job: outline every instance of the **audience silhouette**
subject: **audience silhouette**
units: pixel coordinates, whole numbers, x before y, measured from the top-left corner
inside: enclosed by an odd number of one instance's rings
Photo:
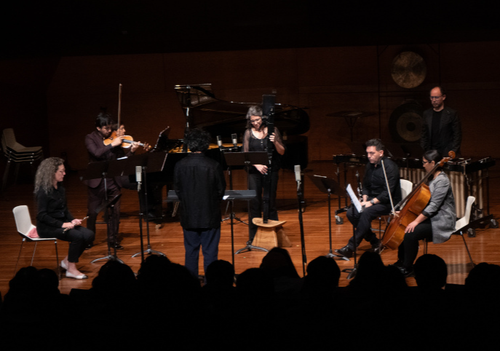
[[[417,259],[414,268],[417,287],[408,287],[404,277],[396,267],[384,265],[379,254],[366,252],[361,255],[355,276],[346,288],[339,288],[340,270],[333,257],[319,256],[308,263],[306,277],[300,278],[287,250],[275,247],[266,254],[259,268],[249,268],[236,277],[233,265],[225,260],[214,261],[207,269],[204,287],[184,266],[171,262],[166,256],[150,255],[144,260],[136,276],[130,267],[117,261],[109,261],[101,267],[89,290],[73,289],[69,295],[61,294],[58,288],[59,280],[54,270],[22,267],[12,279],[0,307],[0,329],[4,335],[0,341],[10,349],[36,348],[44,342],[55,350],[106,349],[148,345],[165,349],[190,350],[213,345],[222,350],[236,348],[246,350],[279,348],[284,349],[315,349],[328,346],[353,349],[376,347],[412,349],[430,349],[473,346],[489,348],[499,326],[497,315],[500,311],[500,266],[481,262],[471,270],[463,286],[447,285],[447,264],[437,255],[424,255]],[[382,336],[391,330],[389,341]]]

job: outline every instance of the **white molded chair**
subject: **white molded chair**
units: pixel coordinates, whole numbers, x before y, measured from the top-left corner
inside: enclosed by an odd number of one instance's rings
[[[43,241],[53,241],[55,245],[56,255],[56,267],[60,267],[59,266],[59,262],[57,244],[57,238],[39,238],[41,237],[33,238],[28,236],[28,234],[32,229],[36,227],[32,224],[30,214],[27,205],[21,205],[13,208],[13,212],[16,224],[17,230],[22,238],[21,246],[16,264],[14,275],[16,273],[22,249],[25,242],[35,242],[31,261],[30,266],[33,265],[33,262],[38,242]],[[60,269],[58,268],[59,272],[59,278],[60,276]]]
[[[404,179],[400,179],[401,193],[401,198],[404,199],[410,194],[413,189],[413,184],[411,181]],[[385,231],[381,229],[382,221],[383,219],[387,217],[388,216],[380,216],[378,219],[379,223],[379,227],[378,230],[372,228],[372,230],[376,230],[380,233],[384,232]]]
[[[456,221],[455,232],[452,233],[452,235],[460,235],[462,238],[471,263],[475,266],[467,244],[465,239],[464,232],[468,233],[467,227],[470,221],[470,218],[472,207],[475,201],[475,196],[468,196],[466,204],[464,216]],[[424,253],[427,254],[427,242],[425,239]]]
[[[404,179],[400,179],[401,191],[402,199],[404,199],[410,194],[413,189],[413,184],[411,181]]]

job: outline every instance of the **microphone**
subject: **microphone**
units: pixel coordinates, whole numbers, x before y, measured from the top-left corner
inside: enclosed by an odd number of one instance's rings
[[[221,136],[219,135],[217,135],[217,144],[220,149],[222,147],[222,143]]]
[[[138,184],[137,190],[139,191],[141,190],[142,176],[142,167],[140,166],[136,166],[136,180]]]
[[[301,166],[299,165],[295,165],[294,167],[295,175],[295,179],[297,183],[297,191],[301,190],[300,189],[301,179]]]
[[[236,133],[232,133],[231,136],[233,144],[236,148],[237,145],[237,135]]]

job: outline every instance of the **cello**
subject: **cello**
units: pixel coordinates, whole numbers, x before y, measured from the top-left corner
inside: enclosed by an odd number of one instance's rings
[[[447,162],[455,158],[455,153],[451,150],[448,157],[443,158],[439,163],[437,163],[434,167],[418,184],[407,197],[403,199],[395,206],[393,206],[393,210],[389,218],[389,222],[386,228],[382,239],[381,246],[382,249],[387,247],[394,250],[398,248],[401,243],[404,239],[406,227],[420,215],[427,205],[431,197],[430,189],[427,182],[431,176],[433,176],[437,169],[444,166],[443,165]],[[398,214],[395,212],[395,208],[399,208],[404,205]]]

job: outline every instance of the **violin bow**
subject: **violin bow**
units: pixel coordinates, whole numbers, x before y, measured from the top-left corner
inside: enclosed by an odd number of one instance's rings
[[[123,84],[119,83],[118,101],[118,122],[117,129],[121,128],[120,127],[121,108],[121,103],[122,89],[122,85]]]
[[[393,202],[391,191],[389,184],[388,179],[386,172],[385,166],[383,158],[381,158],[381,163],[387,188],[391,205],[392,211],[392,213],[395,217],[396,213],[395,208]]]

